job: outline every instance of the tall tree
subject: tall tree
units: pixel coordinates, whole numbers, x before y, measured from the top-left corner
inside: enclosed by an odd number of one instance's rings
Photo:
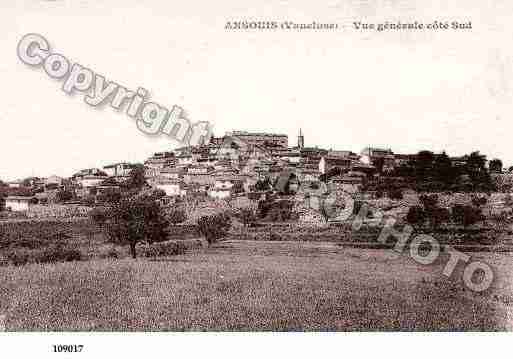
[[[144,166],[140,164],[137,164],[130,172],[130,177],[126,184],[129,189],[135,189],[139,190],[141,189],[146,185],[145,170]]]
[[[168,233],[167,228],[169,224],[165,217],[162,209],[157,202],[148,197],[134,197],[123,200],[107,209],[104,216],[94,216],[99,218],[98,222],[106,231],[111,242],[129,245],[131,254],[134,259],[136,258],[136,246],[138,242],[147,241],[151,243],[166,240]]]
[[[489,168],[490,172],[500,173],[502,172],[503,164],[501,160],[496,158],[494,159],[492,159],[489,163]]]

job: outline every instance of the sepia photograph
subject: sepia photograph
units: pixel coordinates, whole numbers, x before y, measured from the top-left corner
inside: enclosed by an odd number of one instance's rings
[[[354,337],[368,344],[371,332],[405,340],[405,333],[467,333],[470,346],[477,334],[513,331],[513,127],[513,3],[503,0],[436,1],[404,0],[251,1],[77,0],[5,0],[0,5],[0,79],[0,347],[12,340],[23,346],[32,337],[34,354],[64,357],[93,355],[93,343],[85,344],[88,338],[125,344],[128,353],[140,338],[168,344],[183,340],[190,347],[208,349],[213,332],[223,341],[266,348],[286,342],[292,347],[327,340],[330,332],[343,342]]]

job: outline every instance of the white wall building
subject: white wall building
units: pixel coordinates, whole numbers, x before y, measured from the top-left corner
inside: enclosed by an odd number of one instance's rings
[[[5,207],[6,209],[10,209],[12,211],[24,211],[28,210],[30,206],[34,203],[35,199],[34,197],[11,196],[10,196],[8,196],[5,200]]]

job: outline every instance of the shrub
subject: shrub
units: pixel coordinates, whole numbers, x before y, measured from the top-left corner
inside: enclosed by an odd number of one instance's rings
[[[455,205],[452,209],[452,218],[454,222],[462,225],[465,227],[476,223],[482,219],[481,209],[479,208],[467,205]]]
[[[450,211],[446,208],[438,207],[436,207],[427,213],[431,221],[431,223],[434,228],[438,228],[438,226],[442,223],[450,221],[451,217],[451,215]]]
[[[289,201],[279,201],[274,203],[276,204],[271,208],[266,217],[267,220],[274,222],[281,222],[290,220],[292,217],[292,213],[293,203]]]
[[[8,251],[6,256],[8,261],[13,265],[18,266],[33,263],[52,263],[63,262],[78,261],[82,260],[82,254],[78,249],[67,247],[63,245],[52,245],[45,248],[32,249],[22,248],[13,248]]]
[[[257,218],[256,212],[251,208],[243,208],[238,211],[236,215],[239,220],[244,224],[244,226],[248,227],[256,222]]]
[[[186,246],[181,242],[169,241],[164,242],[159,242],[142,247],[141,251],[143,256],[147,257],[170,256],[184,254],[186,250]]]
[[[82,258],[82,254],[78,249],[70,248],[63,246],[59,245],[55,245],[46,248],[39,253],[36,257],[36,263],[50,263],[61,262],[80,261]]]
[[[17,249],[13,249],[7,252],[6,255],[8,261],[13,265],[18,266],[27,264],[30,260],[29,252],[25,249],[22,249],[18,248]]]
[[[271,241],[279,241],[283,240],[281,235],[273,231],[270,231],[269,234],[268,240]]]
[[[480,207],[486,205],[487,201],[488,203],[488,198],[483,196],[473,196],[472,199],[472,204],[477,207]]]
[[[435,194],[431,195],[421,195],[419,198],[419,199],[423,206],[426,211],[429,211],[437,207],[438,205],[438,196]]]
[[[119,254],[116,248],[112,247],[112,249],[111,247],[107,253],[106,252],[106,257],[109,258],[115,258],[115,259],[119,258]]]
[[[407,222],[411,224],[420,224],[424,223],[426,216],[426,214],[423,208],[419,206],[413,206],[409,208],[406,218]]]
[[[397,200],[402,200],[403,198],[403,193],[401,189],[397,188],[388,191],[388,196],[390,199]]]

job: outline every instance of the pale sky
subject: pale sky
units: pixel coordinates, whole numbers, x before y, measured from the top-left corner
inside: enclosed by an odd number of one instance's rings
[[[166,136],[152,137],[140,133],[133,120],[123,112],[118,113],[110,107],[94,108],[84,103],[84,93],[67,96],[61,89],[62,81],[51,79],[42,68],[30,68],[16,57],[17,42],[27,33],[39,33],[49,41],[51,49],[132,90],[143,87],[150,91],[150,100],[170,108],[174,105],[182,107],[192,121],[210,121],[217,136],[232,129],[288,133],[290,145],[295,145],[299,127],[303,129],[306,145],[358,152],[367,145],[391,147],[397,153],[416,152],[421,149],[444,150],[456,155],[479,149],[490,158],[499,157],[508,165],[513,164],[513,142],[513,2],[473,0],[448,1],[362,0],[338,1],[261,1],[230,0],[209,2],[196,0],[180,1],[114,0],[110,1],[66,0],[43,1],[3,0],[0,4],[0,80],[1,161],[0,179],[7,180],[29,176],[70,175],[81,168],[100,167],[118,161],[141,162],[155,152],[173,148],[178,144]],[[473,30],[360,32],[353,29],[353,20],[372,23],[398,20],[428,23],[435,21],[472,21]],[[263,20],[337,23],[341,27],[335,31],[227,31],[223,26],[230,20]]]

